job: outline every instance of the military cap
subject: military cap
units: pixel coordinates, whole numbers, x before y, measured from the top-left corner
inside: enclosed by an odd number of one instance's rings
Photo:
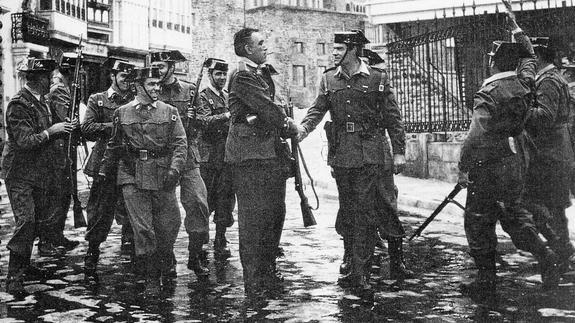
[[[128,79],[134,81],[138,81],[143,80],[149,78],[162,78],[162,77],[159,71],[159,68],[155,67],[138,67],[132,69],[129,76],[128,75]]]
[[[22,72],[31,73],[50,72],[55,69],[57,65],[55,60],[51,59],[40,59],[32,57],[28,57],[19,63],[17,67],[17,71]]]
[[[492,58],[506,57],[510,59],[516,59],[527,58],[531,56],[530,54],[521,44],[503,41],[494,41],[492,45],[492,50],[488,55],[494,57]]]
[[[224,60],[213,58],[208,58],[206,61],[205,66],[207,66],[209,70],[213,70],[228,71],[228,62],[227,64]]]
[[[334,43],[340,43],[356,45],[363,45],[371,42],[366,38],[361,30],[350,30],[352,31],[336,32],[334,35]]]
[[[60,61],[59,68],[70,69],[75,68],[76,62],[78,57],[77,53],[67,52],[65,53],[63,53],[63,54]]]
[[[149,55],[151,55],[151,63],[163,61],[164,62],[177,62],[186,61],[185,55],[184,57],[179,50],[171,50],[167,51],[153,52]]]
[[[112,56],[106,59],[102,64],[103,67],[117,72],[121,72],[130,73],[130,71],[136,67],[135,65],[131,63],[130,64],[128,60],[118,57]]]
[[[363,57],[367,58],[368,60],[368,64],[370,65],[374,65],[382,63],[386,62],[385,61],[380,55],[373,51],[368,49],[363,49]]]

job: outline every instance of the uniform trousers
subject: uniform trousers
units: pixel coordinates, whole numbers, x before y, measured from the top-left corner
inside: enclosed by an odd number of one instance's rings
[[[468,175],[471,182],[468,187],[468,191],[464,221],[464,226],[471,254],[476,259],[486,255],[492,255],[496,253],[497,240],[495,225],[499,220],[504,231],[508,233],[517,248],[533,253],[538,252],[538,247],[535,243],[537,232],[531,213],[523,206],[522,195],[524,187],[524,169],[520,156],[515,155],[491,163],[473,168]]]
[[[207,190],[201,175],[199,166],[194,168],[186,168],[182,173],[180,177],[180,199],[186,213],[184,221],[184,225],[190,239],[190,248],[198,246],[191,246],[196,243],[200,245],[208,243],[209,239],[209,211],[207,197]]]
[[[54,203],[51,202],[51,197],[48,191],[29,182],[15,179],[7,179],[5,182],[8,196],[13,212],[15,220],[14,234],[6,246],[10,251],[28,259],[30,258],[35,238],[39,237],[48,241],[55,241],[56,235],[57,220],[53,215],[53,211]]]
[[[207,198],[210,211],[215,211],[213,220],[218,226],[231,227],[234,222],[233,214],[232,213],[235,206],[235,196],[232,185],[233,184],[232,171],[230,166],[226,165],[222,168],[212,168],[202,164],[201,169],[201,174],[207,189]]]
[[[115,217],[118,213],[122,213],[123,217],[127,217],[124,205],[124,201],[121,187],[116,184],[116,176],[108,177],[96,177],[93,181],[88,202],[86,207],[88,224],[85,240],[95,244],[100,244],[106,240]],[[129,222],[127,219],[122,224],[129,227]]]
[[[366,266],[374,251],[376,240],[376,231],[379,227],[385,237],[392,238],[401,238],[406,234],[399,220],[397,212],[397,201],[392,171],[387,169],[382,165],[367,165],[363,167],[351,168],[334,167],[334,176],[338,190],[340,207],[336,221],[336,230],[345,240],[352,241],[352,271],[356,274],[365,274],[367,270]]]
[[[175,192],[175,189],[170,191],[158,190],[145,190],[137,188],[134,184],[124,184],[122,188],[124,199],[134,234],[134,244],[136,256],[150,256],[156,254],[165,267],[172,266],[172,261],[171,256],[173,252],[173,246],[176,240],[181,222],[180,212]]]
[[[263,283],[269,277],[270,271],[274,266],[283,228],[286,211],[285,197],[286,193],[286,179],[285,168],[276,160],[263,160],[261,161],[250,161],[244,164],[237,164],[233,166],[233,185],[236,192],[238,205],[239,243],[239,250],[243,271],[244,283],[248,286],[253,286]]]

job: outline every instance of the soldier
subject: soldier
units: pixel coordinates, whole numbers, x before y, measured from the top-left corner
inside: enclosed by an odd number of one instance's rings
[[[240,58],[237,68],[232,72],[228,86],[231,123],[225,149],[225,162],[231,164],[238,205],[239,243],[240,258],[242,264],[245,289],[249,295],[276,287],[283,280],[276,267],[276,258],[285,216],[286,179],[290,176],[289,151],[285,151],[287,143],[279,136],[282,131],[297,132],[297,125],[287,117],[283,108],[274,103],[275,87],[266,61],[267,51],[262,34],[255,29],[243,28],[234,35],[234,51]]]
[[[102,159],[113,128],[113,113],[119,107],[133,100],[133,95],[128,78],[135,66],[124,60],[109,58],[104,64],[111,67],[110,76],[112,83],[108,90],[91,95],[88,100],[87,108],[82,125],[82,133],[87,140],[96,141],[89,158],[84,168],[84,173],[94,179],[90,191],[90,195],[86,209],[87,210],[88,226],[85,238],[88,243],[88,247],[84,261],[84,270],[87,279],[94,279],[97,283],[98,279],[96,269],[100,252],[99,247],[101,243],[105,241],[109,233],[116,212],[122,213],[122,246],[128,245],[124,240],[133,240],[133,233],[125,210],[121,187],[116,184],[116,172],[112,171],[109,177],[102,177],[98,176]]]
[[[537,64],[534,79],[535,104],[527,116],[526,128],[533,141],[536,148],[532,153],[531,159],[527,173],[527,181],[525,197],[529,204],[529,209],[533,212],[541,231],[546,237],[550,245],[562,261],[560,271],[566,272],[571,270],[569,258],[575,253],[575,249],[570,241],[565,209],[571,205],[569,193],[570,189],[570,175],[574,160],[572,145],[568,127],[570,115],[570,95],[567,83],[554,64],[556,46],[546,36],[531,39],[533,46]],[[548,228],[555,233],[556,239],[549,239],[549,233],[544,231]]]
[[[360,60],[363,45],[369,42],[360,30],[335,33],[333,53],[336,67],[326,70],[321,80],[319,94],[301,124],[305,130],[297,137],[301,140],[317,126],[324,116],[329,110],[333,121],[328,138],[328,164],[332,167],[340,198],[340,209],[336,222],[336,231],[344,238],[344,260],[351,259],[351,270],[338,281],[341,285],[357,288],[361,291],[369,291],[369,260],[374,251],[378,227],[382,228],[388,240],[391,279],[401,279],[410,277],[414,274],[406,269],[403,258],[402,239],[405,233],[397,215],[396,196],[394,188],[393,173],[401,173],[405,164],[405,136],[400,113],[386,73],[382,70],[369,66]],[[386,130],[390,136],[394,155],[392,159],[389,143],[385,136]]]
[[[180,173],[184,170],[187,152],[187,143],[184,129],[176,108],[158,100],[161,76],[157,68],[138,68],[133,70],[130,78],[134,81],[137,94],[135,99],[114,112],[114,127],[111,138],[108,144],[100,170],[100,175],[113,176],[114,165],[117,161],[117,183],[122,186],[122,191],[134,233],[135,255],[146,269],[146,292],[156,295],[161,284],[166,285],[173,276],[170,272],[172,265],[173,246],[176,240],[181,221],[175,190]]]
[[[55,246],[61,246],[66,250],[71,250],[79,245],[79,241],[73,241],[65,238],[63,232],[69,208],[70,208],[73,186],[71,181],[77,178],[71,179],[70,169],[76,169],[76,159],[71,159],[68,155],[68,146],[69,136],[64,134],[54,137],[55,150],[57,153],[53,161],[53,165],[57,174],[54,179],[58,181],[54,187],[54,195],[52,199],[56,206],[52,210],[58,224],[56,229],[58,238],[54,243]],[[46,96],[54,122],[63,122],[68,120],[71,107],[71,91],[70,87],[73,80],[73,73],[76,62],[76,53],[64,53],[58,67],[52,73],[50,93]],[[46,253],[46,245],[51,242],[39,240],[38,249],[40,255],[50,255]],[[76,146],[71,147],[70,155],[76,156]]]
[[[50,73],[56,66],[55,60],[29,58],[16,68],[26,80],[24,87],[10,100],[6,112],[7,141],[4,151],[2,169],[8,195],[16,222],[14,233],[7,246],[10,251],[6,289],[8,293],[19,295],[26,294],[23,285],[24,277],[45,273],[30,265],[31,254],[35,237],[39,236],[48,241],[56,241],[56,219],[51,218],[49,188],[54,184],[52,164],[54,153],[53,137],[59,134],[71,132],[76,125],[69,122],[52,123],[52,116],[44,98],[49,91]]]
[[[198,150],[198,125],[196,121],[189,117],[187,111],[192,103],[190,99],[195,90],[195,85],[178,80],[174,74],[176,63],[187,60],[178,50],[151,53],[152,65],[158,67],[162,77],[159,99],[177,108],[186,131],[188,146],[188,159],[180,179],[180,200],[185,210],[186,214],[184,221],[184,225],[189,237],[189,257],[187,267],[192,270],[199,279],[206,279],[209,274],[209,270],[203,263],[204,254],[202,248],[209,240],[209,211],[207,199],[207,190],[201,176],[199,166],[200,156]],[[174,257],[173,275],[176,275],[175,268],[176,262]]]
[[[493,50],[489,53],[492,76],[486,79],[474,99],[474,109],[470,129],[461,151],[458,183],[468,187],[464,225],[471,255],[478,269],[476,279],[472,283],[462,285],[462,291],[466,294],[477,297],[481,300],[492,300],[496,290],[496,254],[497,238],[495,228],[498,219],[503,229],[509,234],[516,247],[534,254],[540,264],[543,286],[547,288],[556,286],[558,282],[556,256],[545,244],[539,236],[531,215],[525,208],[522,202],[526,156],[525,117],[529,111],[530,97],[529,80],[524,73],[534,66],[533,60],[526,60],[517,73],[516,70],[520,58],[530,58],[529,50],[522,48],[521,44],[497,41],[493,45]]]
[[[213,220],[216,225],[216,235],[214,241],[214,258],[225,259],[231,256],[225,235],[227,227],[231,227],[234,222],[232,211],[235,205],[235,197],[232,186],[231,168],[224,162],[225,146],[229,125],[230,113],[228,107],[228,97],[223,88],[227,79],[228,64],[224,60],[208,59],[208,75],[210,83],[200,94],[200,108],[197,114],[197,118],[203,125],[203,131],[200,138],[199,147],[201,158],[201,174],[207,188],[210,211],[215,211]]]

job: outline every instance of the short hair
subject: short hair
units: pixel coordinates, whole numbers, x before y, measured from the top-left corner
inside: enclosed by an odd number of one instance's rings
[[[259,31],[258,29],[250,28],[243,28],[234,34],[234,50],[236,55],[239,56],[244,57],[248,54],[247,53],[245,49],[245,45],[248,45],[251,38],[252,34]]]

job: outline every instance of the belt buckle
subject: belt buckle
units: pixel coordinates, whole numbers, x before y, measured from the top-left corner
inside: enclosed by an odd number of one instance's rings
[[[355,131],[354,122],[346,122],[346,132],[350,133],[354,133]]]
[[[140,150],[139,151],[139,158],[141,161],[145,161],[148,160],[148,150],[142,149]]]

